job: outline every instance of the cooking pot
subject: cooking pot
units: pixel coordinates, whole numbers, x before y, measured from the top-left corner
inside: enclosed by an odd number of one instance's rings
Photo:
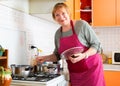
[[[59,74],[60,72],[60,64],[48,64],[47,68],[49,73],[52,74]]]
[[[21,77],[27,78],[27,77],[32,69],[34,69],[29,65],[18,65],[12,64],[11,66],[12,72],[12,76]]]
[[[41,66],[43,65],[40,64],[36,64],[38,65],[34,65],[34,71],[33,69],[34,73],[38,73],[42,72]]]
[[[35,65],[33,69],[34,69],[34,73],[41,73],[41,72],[45,73],[56,74],[60,73],[60,64],[38,64],[36,65]]]

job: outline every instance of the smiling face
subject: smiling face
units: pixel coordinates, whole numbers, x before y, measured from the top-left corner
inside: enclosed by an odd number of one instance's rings
[[[59,3],[56,5],[55,6],[53,10],[52,15],[55,21],[59,23],[60,25],[64,26],[70,23],[70,13],[68,7],[63,3]]]
[[[68,13],[65,8],[61,8],[59,9],[54,13],[55,17],[55,21],[57,21],[60,25],[64,26],[62,25],[66,25],[70,22],[70,18]]]

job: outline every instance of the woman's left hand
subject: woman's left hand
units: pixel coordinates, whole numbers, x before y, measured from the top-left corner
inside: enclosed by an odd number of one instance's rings
[[[85,54],[81,53],[77,53],[79,54],[70,55],[72,56],[68,57],[69,59],[72,63],[76,63],[85,58],[86,57]]]

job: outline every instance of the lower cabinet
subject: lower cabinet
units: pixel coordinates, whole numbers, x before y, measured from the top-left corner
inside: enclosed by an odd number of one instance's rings
[[[104,73],[105,78],[106,86],[120,86],[120,71],[115,71],[109,70],[105,70]]]

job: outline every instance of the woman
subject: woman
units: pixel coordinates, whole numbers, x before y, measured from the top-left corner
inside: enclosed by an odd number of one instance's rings
[[[61,53],[70,48],[75,47],[81,47],[85,50],[81,53],[78,53],[77,56],[78,56],[77,58],[73,58],[70,56],[71,57],[66,57],[67,59],[66,61],[68,65],[68,68],[70,76],[70,80],[71,86],[105,86],[104,79],[102,62],[101,55],[100,57],[99,53],[101,49],[100,43],[95,33],[89,24],[83,20],[71,20],[70,17],[70,12],[66,4],[62,3],[58,3],[54,6],[53,10],[52,15],[55,21],[61,25],[61,27],[56,31],[55,38],[55,49],[53,54],[45,56],[39,57],[37,57],[37,61],[42,62],[40,63],[47,61],[51,61],[55,62],[59,60],[60,58]]]

